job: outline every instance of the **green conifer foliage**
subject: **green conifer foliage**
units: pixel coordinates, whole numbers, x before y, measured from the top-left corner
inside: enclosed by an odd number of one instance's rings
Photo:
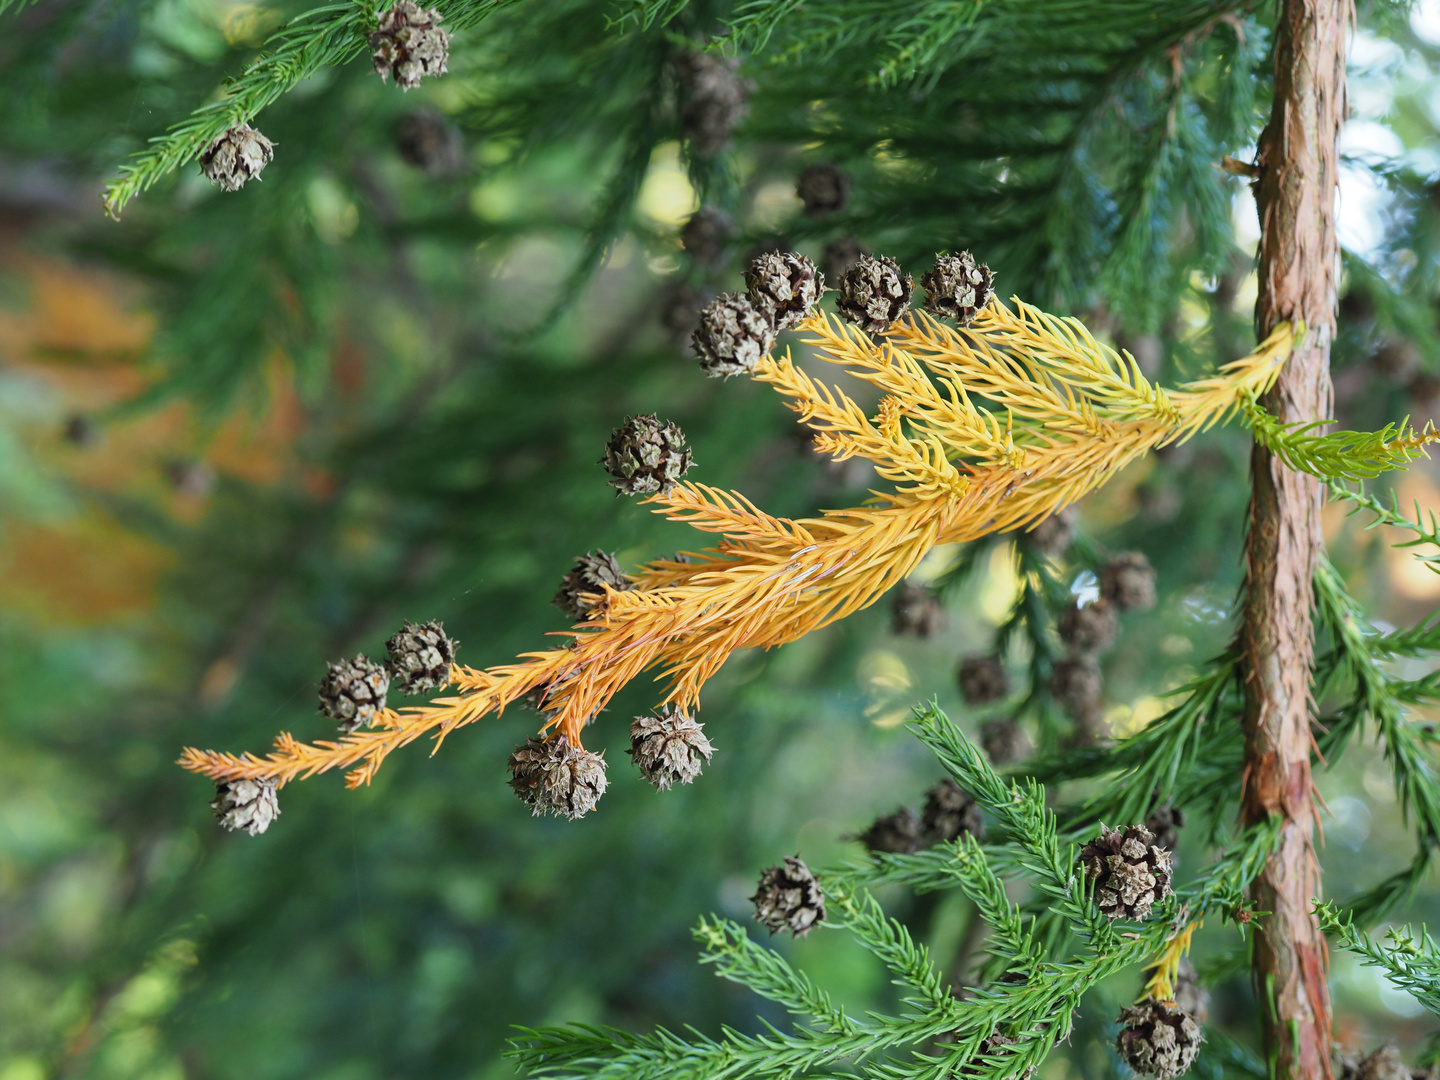
[[[257,839],[215,830],[196,782],[167,761],[179,744],[257,745],[278,725],[327,738],[312,698],[327,659],[380,654],[402,619],[441,619],[477,667],[534,648],[565,625],[547,602],[581,553],[616,550],[626,566],[676,550],[691,534],[614,498],[595,459],[624,417],[655,414],[683,425],[706,483],[738,488],[779,515],[855,503],[879,480],[809,453],[760,387],[706,381],[682,345],[701,303],[736,286],[754,252],[797,249],[830,277],[839,251],[889,256],[918,279],[936,251],[970,251],[995,272],[996,291],[1079,317],[1167,385],[1191,380],[1253,349],[1249,252],[1235,240],[1236,209],[1271,102],[1278,4],[1231,0],[738,0],[441,1],[450,68],[406,95],[371,69],[377,6],[0,0],[0,205],[24,249],[104,267],[141,286],[157,326],[142,355],[143,387],[100,415],[116,431],[181,403],[207,433],[293,389],[303,421],[280,482],[221,477],[198,522],[181,523],[147,490],[103,491],[26,461],[59,442],[60,416],[37,437],[22,384],[0,378],[0,477],[3,523],[18,538],[44,513],[96,511],[168,552],[166,576],[144,625],[52,626],[17,604],[0,618],[0,1076],[473,1076],[493,1069],[513,1023],[512,1061],[533,1077],[856,1076],[885,1080],[1113,1075],[1120,1009],[1174,993],[1187,949],[1214,995],[1195,1076],[1295,1075],[1254,1032],[1270,989],[1247,982],[1260,912],[1248,892],[1279,841],[1278,821],[1236,826],[1247,771],[1245,658],[1235,644],[1251,445],[1314,478],[1349,519],[1314,574],[1314,766],[1327,795],[1375,820],[1367,842],[1336,809],[1315,916],[1335,951],[1335,1010],[1369,1051],[1393,1035],[1418,1067],[1431,1026],[1394,1023],[1366,970],[1436,1013],[1440,968],[1430,936],[1381,921],[1433,922],[1440,818],[1434,725],[1440,626],[1420,601],[1377,609],[1393,543],[1427,572],[1440,564],[1440,523],[1400,491],[1425,471],[1425,422],[1439,397],[1440,198],[1423,154],[1355,162],[1390,198],[1378,241],[1343,256],[1334,415],[1287,423],[1269,402],[1246,401],[1241,424],[1169,450],[1059,522],[942,552],[917,575],[943,610],[902,642],[876,610],[765,656],[741,655],[707,693],[705,775],[658,795],[628,770],[626,723],[598,724],[612,789],[584,822],[533,821],[505,788],[504,758],[540,719],[521,705],[354,794],[322,781],[282,791],[286,814]],[[1383,117],[1410,149],[1434,145],[1434,47],[1414,35],[1404,3],[1362,4],[1352,89],[1390,93]],[[1141,923],[1106,918],[1079,853],[1106,825],[1176,834],[1174,889]],[[803,943],[766,943],[742,920],[755,872],[806,846],[828,914]],[[984,814],[986,830],[938,840],[914,812],[900,852],[838,847],[933,780],[933,759]],[[1138,550],[1155,570],[1158,605],[1113,604],[1118,632],[1085,637],[1061,620],[1102,594],[1117,556]],[[211,188],[197,163],[215,139],[247,122],[274,144],[263,174],[233,193]],[[1007,677],[969,704],[954,681],[962,657],[994,658]],[[752,993],[740,998],[691,962],[681,927],[715,906],[694,931],[706,967]],[[832,181],[826,202],[793,194],[807,165]],[[694,211],[711,212],[710,251],[680,237]],[[998,773],[976,747],[982,729],[1016,756]],[[923,755],[894,730],[907,705],[935,696],[911,718]],[[724,101],[697,109],[701,70],[724,84]],[[653,704],[640,686],[610,711],[639,717]]]

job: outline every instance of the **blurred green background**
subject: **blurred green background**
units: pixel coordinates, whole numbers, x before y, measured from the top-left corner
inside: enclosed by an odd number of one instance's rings
[[[214,92],[294,6],[233,0],[55,0],[7,16],[0,48],[0,1026],[0,1080],[106,1077],[347,1080],[511,1076],[500,1056],[510,1025],[565,1021],[753,1028],[774,1010],[696,966],[688,927],[706,910],[743,918],[758,869],[798,850],[815,865],[859,854],[847,835],[920,794],[939,772],[902,727],[910,704],[933,695],[972,734],[988,716],[961,704],[953,675],[959,656],[984,650],[1017,593],[1009,540],[988,550],[933,639],[896,637],[885,604],[771,654],[740,654],[707,689],[701,717],[719,753],[699,783],[659,796],[629,772],[626,719],[653,704],[652,687],[635,684],[594,727],[613,782],[598,812],[577,823],[533,819],[506,787],[505,757],[538,723],[522,708],[458,732],[433,759],[419,746],[393,757],[372,788],[347,794],[335,775],[285,789],[282,817],[263,838],[221,834],[208,815],[209,786],[171,764],[182,745],[261,751],[278,730],[325,738],[313,691],[327,659],[382,649],[401,619],[442,619],[471,666],[502,663],[565,625],[548,600],[575,556],[602,547],[628,564],[698,543],[691,532],[614,496],[596,462],[608,430],[632,412],[658,412],[686,429],[702,483],[737,488],[769,512],[797,515],[864,499],[873,471],[816,459],[777,398],[762,386],[703,379],[682,343],[694,293],[736,289],[747,252],[781,236],[818,259],[837,234],[802,216],[794,181],[817,147],[761,95],[722,162],[689,162],[657,91],[676,34],[700,34],[715,4],[665,32],[608,27],[606,4],[521,5],[455,42],[450,76],[404,96],[357,64],[311,78],[260,118],[278,153],[263,182],[222,196],[191,169],[106,222],[97,193],[125,156]],[[1440,294],[1440,3],[1406,16],[1364,8],[1353,50],[1342,211],[1346,274],[1336,375],[1338,420],[1351,428],[1440,414],[1436,297]],[[1222,430],[1132,469],[1081,506],[1080,536],[1090,552],[1145,551],[1159,572],[1161,606],[1126,618],[1120,646],[1106,657],[1107,722],[1117,736],[1139,729],[1228,637],[1247,484],[1248,436]],[[1048,289],[1043,276],[997,257],[1001,290],[1081,316],[1169,383],[1249,350],[1254,204],[1233,179],[1224,190],[1233,233],[1207,272],[1188,268],[1181,228],[1177,275],[1146,312]],[[1324,776],[1328,893],[1343,899],[1411,859],[1386,771],[1367,747]],[[1332,506],[1326,531],[1349,585],[1390,625],[1414,623],[1440,600],[1440,578]],[[1412,1001],[1343,958],[1333,970],[1341,1040],[1365,1050],[1384,1037],[1415,1046],[1429,1030]],[[882,970],[841,935],[819,933],[785,948],[852,1009],[888,1000]],[[957,971],[976,946],[963,903],[886,898]],[[1104,1077],[1118,1068],[1098,1040],[1133,985],[1115,985],[1041,1077]],[[866,245],[913,256],[954,242],[884,207],[845,220]],[[709,266],[682,249],[679,230],[703,201],[725,204],[737,234]],[[1253,1007],[1243,972],[1216,983],[1212,1020],[1245,1043]],[[1427,461],[1396,481],[1401,500],[1440,510],[1440,476]],[[883,145],[824,145],[865,182],[887,173]],[[402,134],[418,113],[441,135],[425,168]],[[1399,919],[1438,921],[1434,883]],[[1262,86],[1237,130],[1253,134],[1264,113]],[[921,568],[932,579],[960,555],[946,549]],[[1245,46],[1265,49],[1263,20]]]

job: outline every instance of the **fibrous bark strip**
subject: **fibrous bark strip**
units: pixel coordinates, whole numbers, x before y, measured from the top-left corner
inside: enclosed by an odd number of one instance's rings
[[[1242,813],[1247,824],[1278,814],[1284,821],[1280,843],[1254,886],[1255,907],[1265,912],[1254,940],[1253,965],[1266,1039],[1278,1077],[1330,1080],[1331,1009],[1327,986],[1328,957],[1325,941],[1311,912],[1312,899],[1320,894],[1320,874],[1313,841],[1315,806],[1311,774],[1312,577],[1321,548],[1321,486],[1317,479],[1290,471],[1257,444],[1252,461],[1253,490],[1246,547],[1246,583],[1241,642],[1246,680],[1246,764]],[[1284,320],[1305,324],[1306,338],[1293,354],[1264,405],[1284,422],[1323,420],[1331,415],[1329,353],[1335,327],[1337,252],[1334,223],[1337,136],[1345,113],[1345,41],[1353,17],[1349,0],[1282,0],[1276,31],[1276,86],[1271,118],[1261,138],[1256,196],[1261,222],[1257,327],[1262,336]]]

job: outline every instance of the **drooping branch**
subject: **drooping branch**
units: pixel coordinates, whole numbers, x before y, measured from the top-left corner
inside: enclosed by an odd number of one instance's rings
[[[264,52],[237,77],[227,80],[223,93],[196,109],[189,117],[175,124],[120,168],[119,175],[106,186],[104,207],[109,215],[117,218],[130,201],[184,165],[196,159],[216,139],[234,126],[252,121],[258,113],[322,68],[342,66],[367,50],[367,32],[376,27],[372,6],[334,3],[314,8],[296,17],[266,40]],[[515,0],[494,0],[488,3],[442,3],[452,31],[472,26]],[[9,5],[0,1],[0,14]]]
[[[683,560],[661,560],[641,568],[628,591],[607,591],[604,602],[569,632],[570,646],[527,654],[514,663],[484,670],[456,668],[457,694],[414,709],[382,711],[372,728],[312,745],[283,734],[265,757],[186,749],[180,764],[215,780],[266,779],[281,782],[346,767],[350,786],[367,784],[389,753],[429,733],[437,739],[528,696],[546,713],[545,725],[578,745],[583,727],[627,682],[654,668],[670,681],[665,701],[689,710],[706,682],[736,649],[782,645],[866,607],[911,572],[934,546],[1030,526],[1093,490],[1139,456],[1217,424],[1272,384],[1291,350],[1291,330],[1280,326],[1256,352],[1208,378],[1170,392],[1151,386],[1131,363],[1095,341],[1079,323],[994,304],[967,330],[953,331],[922,315],[896,326],[879,345],[816,313],[800,326],[826,359],[889,392],[876,418],[794,367],[788,357],[763,359],[753,374],[781,392],[835,455],[869,457],[896,486],[871,505],[794,521],[763,514],[740,495],[686,483],[650,500],[657,512],[720,537],[712,548]],[[998,415],[974,403],[981,397],[1008,406]]]

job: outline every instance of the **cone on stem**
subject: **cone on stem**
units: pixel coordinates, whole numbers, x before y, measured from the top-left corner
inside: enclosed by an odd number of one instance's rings
[[[805,937],[814,926],[826,918],[824,896],[818,881],[803,861],[798,857],[785,857],[782,865],[768,868],[762,872],[758,890],[751,898],[755,906],[755,918],[772,933],[787,929],[796,937]]]
[[[613,554],[597,550],[581,556],[564,577],[552,603],[559,608],[573,621],[578,622],[588,619],[604,600],[607,588],[614,591],[626,591],[633,588],[633,582],[624,572]]]
[[[442,624],[436,620],[416,625],[405,619],[401,629],[387,641],[387,667],[391,680],[404,694],[413,695],[436,691],[448,685],[458,643],[445,634]]]
[[[549,738],[532,737],[515,749],[509,760],[511,775],[510,786],[536,817],[546,814],[577,820],[593,809],[608,786],[605,764],[602,756],[576,747],[563,734]]]
[[[981,730],[981,745],[993,765],[998,766],[1017,762],[1025,758],[1031,749],[1030,740],[1013,718],[1005,717],[985,722]]]
[[[964,833],[980,839],[984,834],[984,821],[982,811],[973,796],[962,790],[952,779],[944,778],[927,790],[925,803],[921,816],[922,827],[925,838],[931,844],[955,840]]]
[[[385,709],[390,677],[384,665],[370,660],[362,654],[352,659],[327,664],[327,674],[319,685],[319,710],[328,717],[337,721],[342,732],[349,733],[372,724],[381,711]]]
[[[682,429],[670,421],[661,422],[655,414],[629,417],[626,422],[612,431],[601,462],[611,477],[609,483],[622,494],[637,495],[667,494],[685,474],[693,463]]]
[[[1139,1076],[1159,1080],[1174,1080],[1188,1071],[1197,1057],[1203,1038],[1199,1025],[1173,1002],[1164,1002],[1148,999],[1123,1009],[1119,1018],[1120,1030],[1117,1037],[1117,1049],[1122,1058]]]
[[[1010,691],[1009,677],[1000,658],[993,655],[977,655],[964,658],[959,667],[958,682],[961,695],[968,704],[981,705],[1003,699]]]
[[[994,276],[987,265],[976,263],[970,252],[966,251],[957,255],[937,255],[934,268],[922,277],[922,285],[927,295],[925,307],[929,313],[939,318],[952,319],[962,326],[968,327],[979,312],[987,306],[994,296],[993,282]]]
[[[821,217],[843,210],[847,202],[851,181],[849,175],[833,163],[810,164],[800,174],[797,181],[796,192],[802,202],[805,214],[811,217]]]
[[[933,589],[920,583],[904,582],[894,593],[891,610],[891,629],[893,634],[924,639],[929,638],[945,627],[947,621],[944,607]]]
[[[464,139],[459,129],[438,110],[431,107],[422,107],[407,112],[401,116],[395,127],[395,149],[405,162],[436,177],[451,176],[464,168]]]
[[[1101,595],[1122,611],[1143,611],[1152,609],[1156,603],[1156,575],[1145,555],[1139,552],[1128,552],[1118,556],[1104,566],[1099,574]]]
[[[678,62],[684,101],[681,118],[682,134],[696,157],[709,158],[720,152],[730,140],[735,129],[747,114],[751,83],[738,74],[739,59],[701,51],[683,53]]]
[[[1171,894],[1171,860],[1169,852],[1155,845],[1153,834],[1142,825],[1130,826],[1121,831],[1103,826],[1100,836],[1083,847],[1080,854],[1080,864],[1084,872],[1094,883],[1094,903],[1110,920],[1123,919],[1140,922],[1148,918],[1154,905]]]
[[[1049,683],[1049,690],[1069,716],[1078,720],[1083,719],[1098,708],[1103,688],[1103,677],[1098,661],[1090,654],[1074,654],[1061,659],[1054,665]]]
[[[1059,559],[1074,542],[1076,514],[1073,507],[1066,507],[1045,518],[1023,535],[1025,541],[1033,551],[1048,559]]]
[[[709,376],[727,378],[754,372],[774,346],[775,329],[769,318],[745,296],[731,293],[720,295],[701,310],[697,326],[692,336],[692,347],[703,371]]]
[[[913,282],[910,276],[904,273],[894,259],[883,256],[863,256],[852,265],[840,279],[837,307],[843,317],[871,334],[882,334],[910,310]]]
[[[645,779],[662,792],[675,784],[688,784],[698,777],[713,755],[713,747],[703,732],[703,726],[674,705],[666,705],[655,713],[635,718],[630,729],[631,746],[628,752]]]
[[[777,331],[791,329],[811,312],[826,290],[823,276],[808,257],[791,252],[766,252],[757,256],[746,269],[745,278],[750,302],[760,314],[766,317]]]
[[[399,0],[393,6],[379,15],[377,28],[369,36],[374,71],[386,82],[393,75],[396,84],[403,92],[418,87],[423,77],[443,74],[448,70],[449,34],[439,25],[443,17],[437,8],[424,9],[412,0]]]
[[[861,840],[868,852],[910,854],[924,849],[927,845],[924,825],[914,810],[908,807],[900,807],[893,813],[877,817],[865,831],[850,838]]]
[[[214,184],[226,192],[238,192],[250,179],[259,179],[261,173],[274,156],[273,145],[269,139],[245,122],[232,127],[212,142],[198,158],[203,174]]]
[[[244,831],[253,836],[263,834],[280,812],[275,781],[241,779],[217,785],[215,800],[210,804],[221,827],[228,831]]]
[[[1113,644],[1119,628],[1118,618],[1114,608],[1109,602],[1102,599],[1082,606],[1076,599],[1061,614],[1058,620],[1058,631],[1061,639],[1073,652],[1089,654],[1104,652]]]

